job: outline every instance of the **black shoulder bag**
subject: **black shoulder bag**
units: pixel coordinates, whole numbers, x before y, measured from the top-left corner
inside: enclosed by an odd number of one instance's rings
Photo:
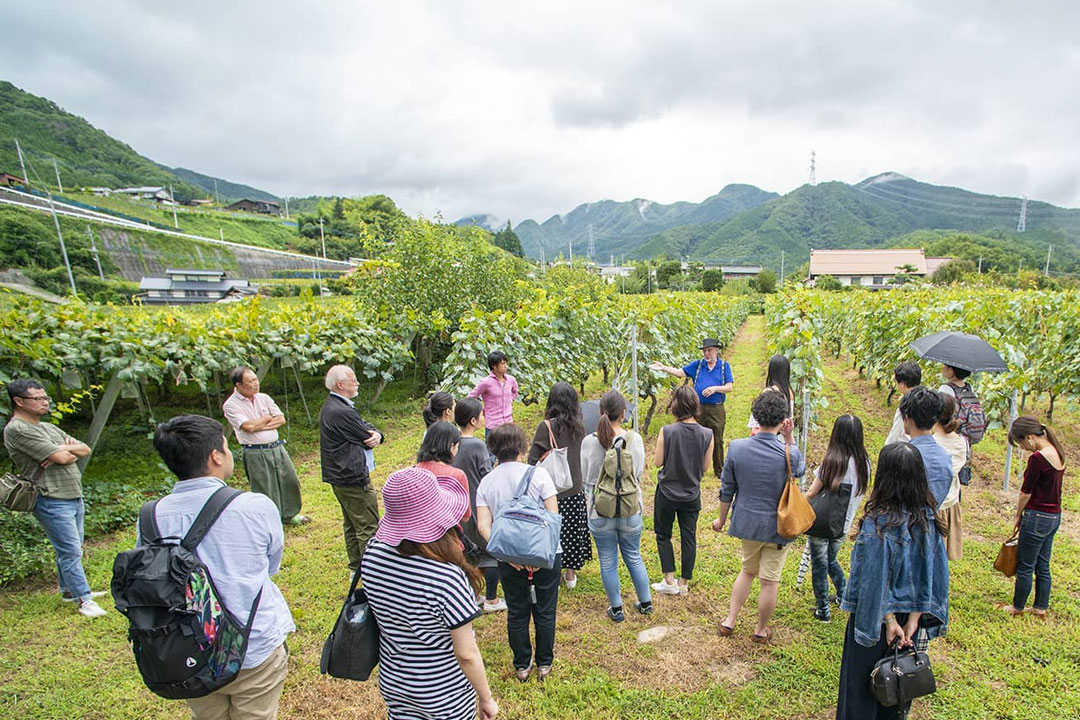
[[[357,586],[360,576],[359,566],[354,574],[348,595],[334,627],[324,645],[320,665],[320,672],[337,678],[363,681],[367,681],[379,660],[379,630],[364,588]]]
[[[905,705],[913,699],[934,693],[936,689],[936,683],[927,653],[916,651],[913,646],[901,650],[898,642],[882,659],[877,662],[870,676],[871,692],[878,703],[886,708]]]

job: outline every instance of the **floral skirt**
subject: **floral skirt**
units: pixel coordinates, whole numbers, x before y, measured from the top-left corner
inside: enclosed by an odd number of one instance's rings
[[[557,498],[559,512],[562,517],[561,533],[560,537],[562,548],[562,569],[580,570],[592,557],[592,539],[588,527],[587,509],[584,491],[576,494]]]

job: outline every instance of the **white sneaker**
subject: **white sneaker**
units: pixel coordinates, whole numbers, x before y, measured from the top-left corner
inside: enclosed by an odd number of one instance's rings
[[[680,587],[677,583],[668,584],[666,579],[651,585],[653,591],[663,594],[673,595],[677,595],[681,594]]]
[[[494,603],[490,604],[485,600],[482,604],[483,613],[493,613],[507,610],[507,606],[503,598],[498,598]]]
[[[563,581],[566,589],[573,589],[577,586],[578,578],[576,574],[572,580],[564,578]]]
[[[84,602],[79,605],[78,610],[79,613],[87,617],[99,617],[107,614],[106,610],[100,607],[95,601],[91,599]]]
[[[66,591],[62,591],[61,598],[62,602],[73,602],[78,599]],[[91,591],[90,596],[91,599],[105,596],[108,592],[104,591]]]

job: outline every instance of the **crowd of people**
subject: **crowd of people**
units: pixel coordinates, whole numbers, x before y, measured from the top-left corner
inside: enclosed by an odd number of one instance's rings
[[[556,618],[560,593],[574,589],[595,548],[610,622],[626,620],[618,569],[620,555],[634,586],[633,612],[654,615],[653,594],[686,596],[693,581],[703,478],[710,466],[720,482],[719,513],[710,526],[739,540],[741,563],[718,634],[726,639],[739,633],[739,616],[756,580],[760,587],[750,641],[769,645],[779,588],[792,539],[778,534],[777,507],[788,478],[805,476],[806,462],[795,441],[794,398],[787,359],[778,355],[769,361],[766,385],[753,399],[747,436],[724,443],[725,399],[735,389],[732,371],[716,339],[706,338],[699,359],[677,368],[654,362],[650,368],[686,380],[673,391],[667,409],[675,420],[658,431],[653,461],[658,470],[652,504],[653,530],[662,575],[651,583],[642,554],[646,448],[641,434],[626,427],[629,403],[617,390],[608,391],[592,409],[567,382],[551,386],[542,419],[531,436],[512,417],[519,388],[503,352],[490,353],[489,372],[464,399],[436,391],[422,411],[426,429],[413,466],[391,472],[381,489],[382,515],[372,479],[377,449],[387,438],[354,405],[359,383],[351,367],[336,365],[325,374],[326,400],[319,415],[321,474],[340,504],[349,575],[359,574],[381,633],[379,687],[391,718],[492,718],[499,712],[471,626],[479,614],[504,612],[515,678],[546,680],[556,665]],[[874,665],[894,644],[922,647],[948,630],[949,562],[961,559],[963,487],[971,480],[971,445],[981,440],[984,420],[965,370],[945,365],[939,390],[923,387],[920,366],[904,361],[894,373],[902,394],[890,434],[875,464],[867,454],[862,421],[850,412],[837,417],[822,461],[806,484],[809,498],[841,493],[845,518],[840,536],[808,538],[814,600],[812,618],[828,623],[836,606],[848,613],[837,703],[837,718],[893,718],[904,708],[884,708],[871,695],[868,679]],[[251,634],[237,679],[207,696],[188,700],[194,718],[273,718],[284,681],[288,634],[295,629],[288,605],[271,578],[281,566],[285,526],[305,523],[297,474],[277,431],[287,420],[249,367],[232,372],[233,391],[222,408],[238,442],[252,492],[225,508],[198,548],[198,555],[225,591],[221,599]],[[34,512],[56,552],[61,594],[89,618],[103,615],[81,565],[83,505],[79,461],[91,449],[42,419],[49,412],[49,396],[34,380],[14,380],[6,385],[14,410],[3,437],[18,473],[37,478],[42,492]],[[1060,524],[1064,449],[1050,427],[1023,415],[1009,429],[1008,441],[1030,453],[1015,518],[1019,554],[1014,597],[1001,608],[1013,616],[1025,612],[1034,577],[1033,614],[1044,618],[1050,605],[1052,540]],[[169,535],[183,536],[209,498],[233,473],[233,457],[220,422],[187,414],[159,425],[153,444],[179,481],[153,512],[156,525]],[[515,563],[489,554],[487,544],[503,512],[524,497],[560,520],[559,547],[550,567]],[[615,513],[596,501],[614,475],[629,497],[616,499]],[[846,537],[854,540],[848,576],[837,558]],[[569,465],[566,478],[544,469],[554,452]],[[677,521],[680,535],[678,567],[671,535]]]

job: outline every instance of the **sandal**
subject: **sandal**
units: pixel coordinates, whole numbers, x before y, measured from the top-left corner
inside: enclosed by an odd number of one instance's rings
[[[1010,603],[1004,603],[998,602],[994,604],[994,608],[1014,617],[1024,614],[1024,610],[1018,610]]]
[[[720,622],[718,626],[718,633],[720,637],[730,637],[734,632],[734,628],[729,627]]]
[[[751,639],[752,642],[763,645],[768,645],[773,635],[773,630],[770,628],[766,628],[764,635],[752,634]]]

